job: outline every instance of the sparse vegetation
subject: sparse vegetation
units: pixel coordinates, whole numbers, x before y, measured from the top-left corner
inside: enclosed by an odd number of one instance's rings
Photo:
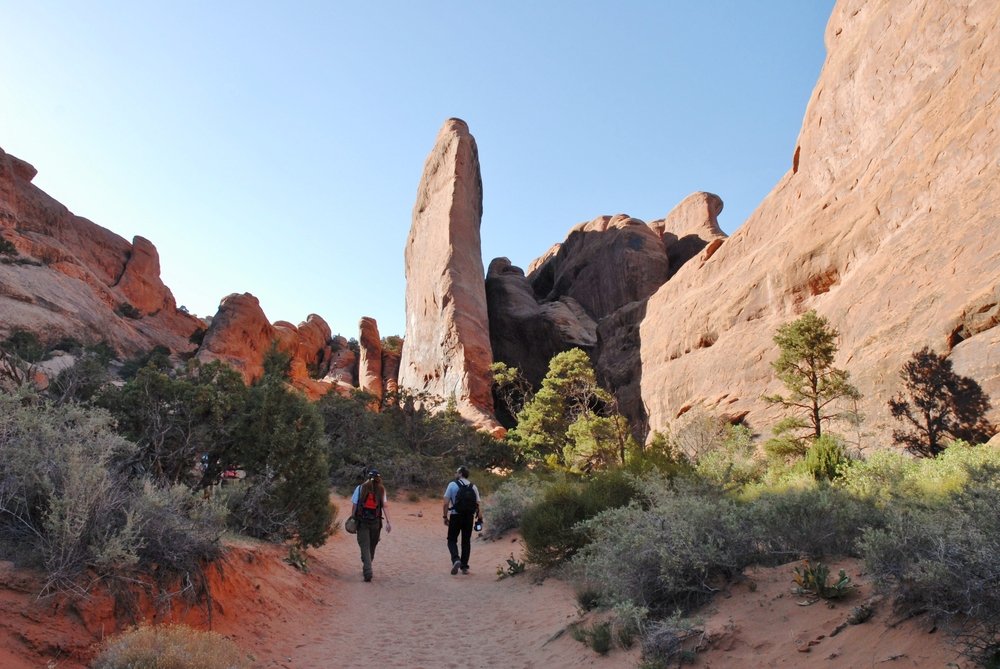
[[[239,649],[234,643],[217,633],[208,631],[199,631],[183,625],[164,625],[160,626],[144,626],[123,633],[108,640],[104,648],[92,665],[94,669],[250,669],[253,658]]]
[[[800,594],[812,595],[825,599],[837,599],[843,597],[855,586],[842,568],[837,576],[832,582],[830,578],[829,566],[821,562],[813,563],[806,559],[802,565],[794,568],[793,573],[793,580],[796,584],[795,593]]]

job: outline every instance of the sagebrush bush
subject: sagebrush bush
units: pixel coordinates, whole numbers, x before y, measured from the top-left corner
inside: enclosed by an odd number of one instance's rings
[[[607,510],[581,525],[590,541],[582,547],[574,560],[574,565],[586,582],[602,584],[606,598],[610,603],[631,602],[647,608],[654,617],[665,615],[679,607],[688,608],[703,602],[715,590],[717,579],[735,575],[755,556],[748,515],[739,503],[722,495],[680,493],[661,494],[649,510],[634,506]]]
[[[961,491],[967,486],[975,472],[1000,467],[1000,449],[983,445],[973,446],[961,441],[954,441],[936,458],[914,458],[901,452],[885,450],[874,453],[865,460],[854,460],[841,469],[841,475],[835,484],[856,496],[872,500],[884,507],[894,501],[918,499],[928,501],[945,499],[949,495]]]
[[[24,557],[40,563],[49,576],[45,588],[71,588],[78,576],[88,569],[95,569],[101,574],[131,568],[138,560],[139,538],[139,519],[132,505],[133,494],[120,469],[120,464],[134,452],[134,446],[114,433],[111,420],[106,412],[69,405],[56,406],[32,394],[0,395],[0,539],[20,545]]]
[[[1000,470],[990,467],[975,473],[969,487],[941,502],[916,502],[891,508],[885,527],[867,530],[859,544],[867,569],[879,587],[893,593],[896,606],[902,613],[928,612],[936,622],[956,636],[966,654],[981,662],[995,660],[1000,651],[1000,566]]]
[[[197,630],[181,625],[145,626],[121,634],[110,639],[92,665],[93,669],[251,669],[252,657],[242,651],[230,640],[215,632]]]
[[[218,500],[208,499],[182,485],[159,487],[147,479],[141,486],[136,502],[136,509],[142,521],[140,535],[142,541],[139,554],[144,564],[155,564],[169,575],[198,571],[205,562],[217,559],[222,551],[220,540],[226,528],[227,510]]]
[[[483,535],[488,539],[494,539],[500,536],[506,531],[520,527],[524,510],[534,504],[541,494],[542,484],[536,480],[524,478],[509,479],[499,486],[486,501],[484,514],[485,524]]]
[[[749,526],[756,542],[756,560],[766,564],[781,564],[800,557],[817,558],[834,555],[856,555],[855,543],[866,528],[880,526],[883,518],[873,503],[861,500],[841,490],[827,486],[818,486],[809,488],[760,493],[747,507]]]

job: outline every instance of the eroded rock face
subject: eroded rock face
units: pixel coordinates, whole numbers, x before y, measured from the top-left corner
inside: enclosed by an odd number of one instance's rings
[[[663,219],[654,220],[648,225],[660,237],[667,249],[670,276],[676,273],[683,265],[709,247],[714,246],[708,254],[708,258],[728,236],[719,227],[717,218],[723,208],[723,201],[718,195],[705,192],[696,192],[685,198]]]
[[[0,256],[0,337],[18,329],[32,331],[47,343],[70,337],[87,344],[105,340],[122,355],[131,355],[162,344],[175,352],[189,352],[195,347],[188,338],[204,324],[196,318],[177,311],[173,296],[160,279],[158,253],[150,241],[137,236],[132,244],[110,231],[74,214],[31,183],[36,171],[31,165],[0,150],[0,236],[15,247],[17,254]]]
[[[626,215],[602,216],[572,228],[566,239],[531,264],[528,278],[504,258],[493,260],[487,280],[491,335],[495,358],[518,368],[537,386],[548,369],[549,361],[554,354],[577,346],[590,353],[600,382],[616,394],[620,410],[629,420],[637,437],[645,434],[646,417],[640,394],[641,367],[638,326],[644,315],[646,300],[681,266],[693,258],[714,252],[725,236],[718,227],[717,216],[722,207],[722,199],[709,193],[694,193],[683,201],[664,219],[648,224]]]
[[[318,315],[312,314],[297,327],[286,321],[269,322],[256,297],[248,293],[230,295],[223,299],[195,357],[204,363],[219,360],[237,369],[249,385],[263,376],[264,358],[273,345],[290,356],[290,378],[292,385],[314,399],[328,392],[335,382],[327,377],[332,356],[331,331],[328,324]]]
[[[640,220],[622,214],[614,216],[603,216],[573,228],[563,243],[549,256],[532,270],[529,278],[535,294],[544,302],[550,302],[565,296],[570,297],[583,306],[592,319],[599,321],[625,304],[647,298],[667,279],[669,272],[668,258],[663,242],[651,228]]]
[[[375,399],[372,406],[377,410],[383,397],[382,343],[375,318],[363,317],[359,324],[359,342],[360,346],[359,367],[359,386],[361,390],[371,394]]]
[[[279,322],[276,328],[268,321],[256,297],[248,293],[238,294],[234,293],[223,299],[197,353],[197,358],[204,363],[219,360],[237,369],[249,384],[263,376],[263,359],[274,341],[279,340],[279,333],[283,333],[283,347],[290,346],[290,324]]]
[[[450,118],[444,125],[426,162],[413,212],[413,220],[405,252],[406,296],[406,330],[399,375],[399,387],[404,390],[430,393],[447,401],[453,397],[460,413],[478,427],[489,430],[500,428],[494,417],[489,367],[493,359],[490,343],[480,237],[482,210],[482,187],[476,143],[465,122]]]
[[[772,340],[775,329],[813,307],[841,332],[837,365],[848,369],[865,397],[860,407],[875,438],[868,445],[884,445],[894,423],[887,411],[886,399],[901,388],[898,371],[912,352],[927,344],[939,352],[953,350],[956,372],[971,375],[993,393],[994,423],[1000,417],[996,378],[1000,347],[995,318],[967,328],[970,314],[993,312],[1000,279],[1000,237],[998,227],[1000,168],[1000,104],[996,104],[1000,81],[1000,3],[970,3],[840,0],[825,31],[828,57],[806,112],[791,168],[749,220],[699,268],[688,263],[650,299],[640,330],[642,346],[642,393],[654,429],[665,429],[683,407],[700,405],[717,412],[747,412],[752,425],[769,426],[778,418],[759,398],[779,388],[769,364],[778,355]]]

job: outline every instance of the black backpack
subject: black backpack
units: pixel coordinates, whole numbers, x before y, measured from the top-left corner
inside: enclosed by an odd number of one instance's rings
[[[460,480],[456,480],[458,488],[453,504],[454,511],[460,515],[470,515],[476,512],[478,503],[476,493],[471,483],[467,484],[462,483]]]

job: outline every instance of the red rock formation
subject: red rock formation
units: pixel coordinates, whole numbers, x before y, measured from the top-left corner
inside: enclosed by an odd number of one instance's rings
[[[0,264],[0,337],[16,329],[30,330],[49,342],[70,336],[85,343],[107,340],[120,354],[129,355],[163,345],[178,353],[194,349],[189,337],[204,325],[200,320],[178,311],[172,295],[160,279],[157,251],[149,241],[137,236],[132,245],[114,233],[72,213],[31,183],[36,171],[31,165],[0,150],[0,235],[17,249],[17,256],[5,256]]]
[[[382,380],[385,395],[389,395],[398,393],[398,378],[401,356],[401,351],[396,351],[388,350],[383,348],[382,353]]]
[[[717,218],[723,208],[723,201],[719,196],[704,192],[696,192],[685,198],[663,219],[652,221],[649,225],[658,235],[666,246],[671,276],[677,272],[686,262],[700,253],[707,247],[714,246],[709,253],[709,258],[727,236],[719,226]]]
[[[775,329],[813,307],[841,331],[838,365],[849,370],[865,398],[860,409],[867,415],[865,429],[880,437],[867,445],[885,445],[892,425],[885,402],[899,387],[898,370],[913,351],[925,346],[952,353],[956,372],[973,376],[993,394],[993,406],[1000,408],[1000,339],[995,316],[978,321],[974,314],[998,312],[1000,277],[1000,237],[996,233],[1000,176],[1000,105],[997,100],[1000,81],[1000,4],[988,2],[919,4],[900,0],[840,0],[826,30],[827,59],[807,109],[791,168],[746,223],[699,268],[689,262],[651,298],[640,332],[642,344],[642,393],[654,429],[665,429],[684,406],[697,405],[728,413],[747,411],[750,422],[765,428],[778,417],[760,401],[761,395],[779,388],[769,364],[778,355],[772,340]]]
[[[277,321],[273,325],[269,323],[256,297],[247,293],[230,295],[224,298],[196,356],[203,363],[220,360],[240,371],[247,383],[251,383],[262,377],[264,357],[273,345],[290,355],[290,378],[292,385],[314,399],[331,390],[332,382],[317,379],[325,374],[330,358],[330,328],[322,318],[313,314],[297,327],[286,321]]]
[[[371,407],[376,410],[380,408],[383,395],[382,346],[381,340],[375,319],[368,317],[363,317],[359,324],[359,342],[360,346],[359,367],[359,386],[361,390],[371,394],[375,399]]]
[[[444,125],[426,162],[413,212],[413,220],[405,252],[407,322],[399,378],[400,389],[432,394],[444,400],[454,398],[459,412],[476,426],[495,431],[499,426],[494,419],[489,366],[492,362],[480,238],[482,207],[482,187],[476,143],[465,122],[450,118]]]
[[[272,343],[279,340],[279,331],[284,331],[285,347],[289,345],[287,334],[291,324],[280,322],[274,326],[269,322],[260,306],[258,299],[249,293],[238,294],[234,293],[223,299],[197,353],[197,358],[204,363],[220,360],[240,371],[247,383],[251,383],[263,375],[263,360]]]
[[[347,339],[339,335],[331,340],[331,360],[326,376],[321,380],[335,385],[341,394],[348,395],[357,385],[358,361],[358,354],[351,348]]]

